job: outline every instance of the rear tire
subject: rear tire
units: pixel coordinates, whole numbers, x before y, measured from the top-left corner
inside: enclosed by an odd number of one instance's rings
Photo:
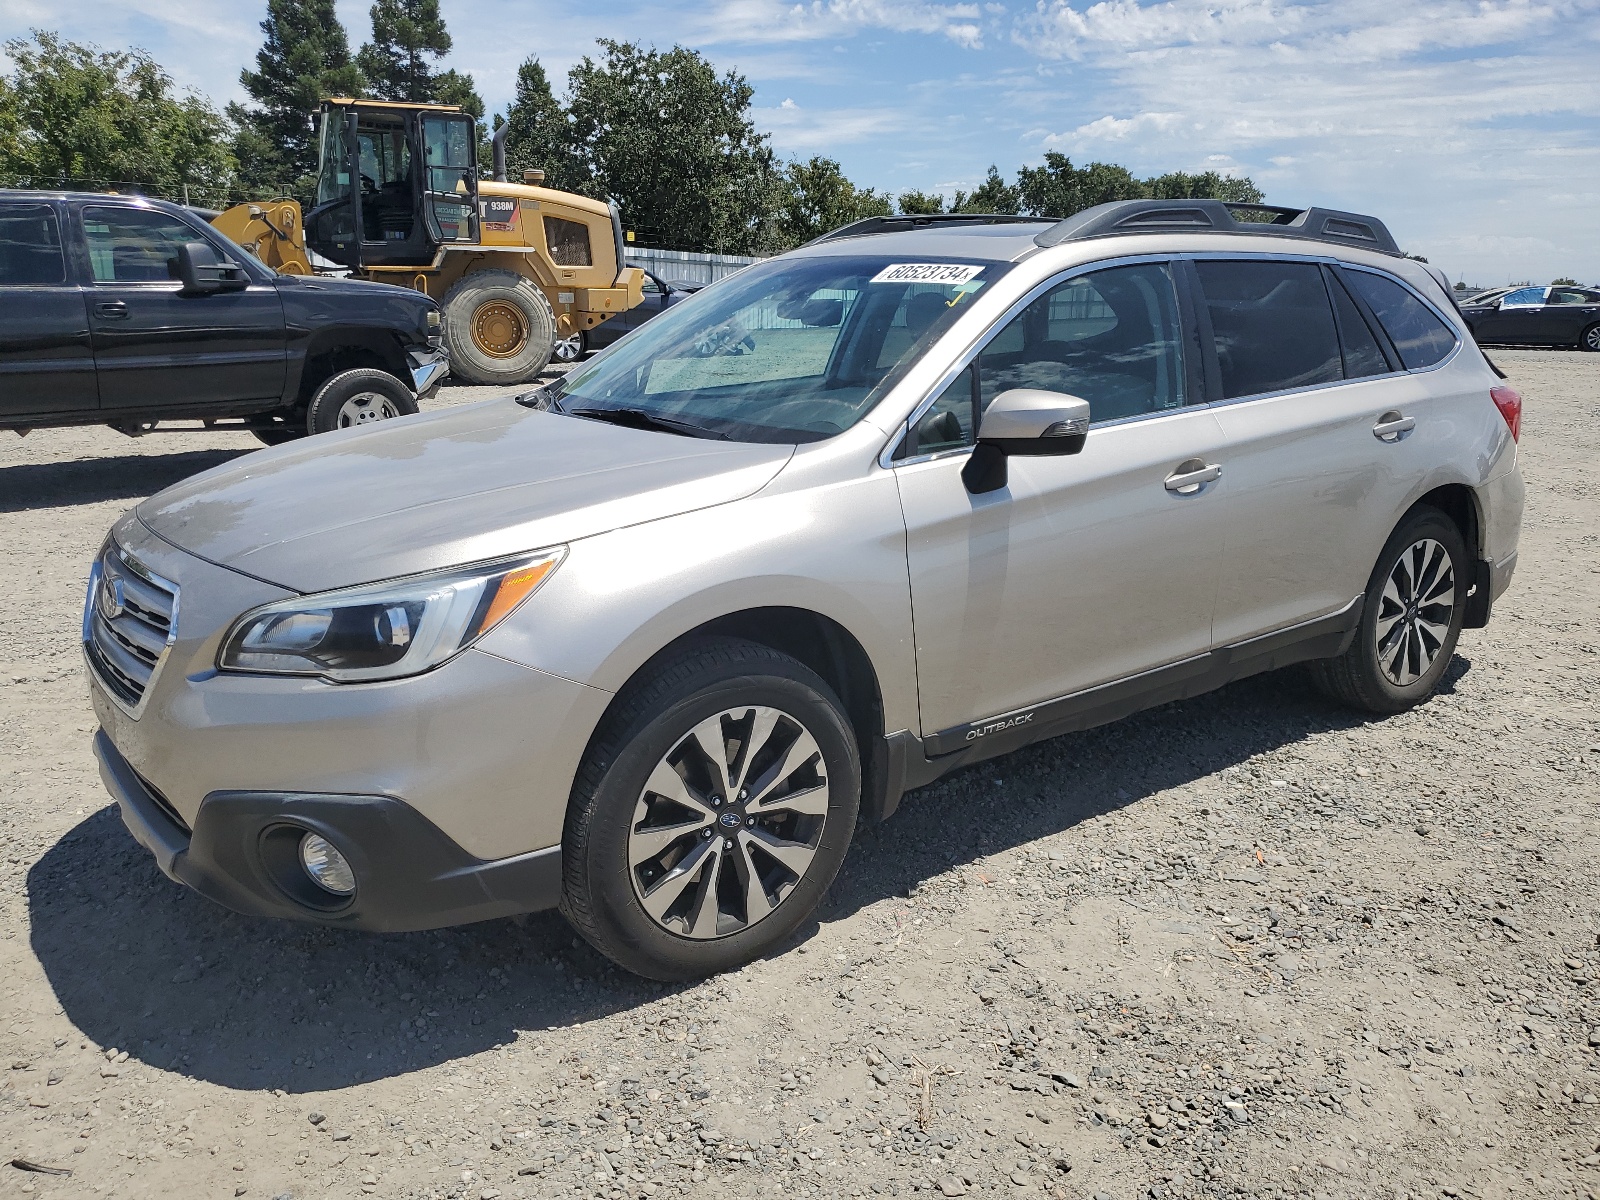
[[[356,368],[334,375],[317,390],[307,409],[306,428],[313,435],[338,429],[362,426],[418,412],[418,404],[412,392],[395,376],[376,368]]]
[[[449,291],[443,302],[443,330],[453,372],[478,385],[513,385],[534,380],[549,362],[556,343],[555,317],[546,296],[532,280],[508,270],[480,270],[466,276]]]
[[[1579,348],[1592,352],[1600,352],[1600,322],[1584,331],[1579,341]]]
[[[850,724],[831,688],[804,664],[757,643],[721,639],[697,643],[664,662],[626,696],[589,747],[574,784],[563,836],[563,913],[580,934],[605,955],[634,973],[662,981],[682,981],[738,968],[777,946],[811,915],[844,860],[857,818],[861,789],[860,755]]]
[[[1352,708],[1376,714],[1396,714],[1423,702],[1432,694],[1450,663],[1462,628],[1473,565],[1458,527],[1443,512],[1421,505],[1405,517],[1385,545],[1367,585],[1360,624],[1345,654],[1308,664],[1312,680],[1324,693]]]

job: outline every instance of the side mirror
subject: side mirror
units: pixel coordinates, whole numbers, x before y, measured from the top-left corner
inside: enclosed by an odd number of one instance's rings
[[[248,275],[237,265],[223,261],[208,243],[197,241],[179,245],[174,262],[175,274],[182,284],[181,294],[188,296],[212,295],[219,292],[241,290],[248,285]]]
[[[1090,402],[1069,394],[1033,389],[1014,389],[999,393],[982,414],[977,443],[961,475],[969,493],[981,494],[1005,487],[1007,480],[1007,458],[1011,455],[1043,456],[1076,454],[1084,448],[1090,421]]]

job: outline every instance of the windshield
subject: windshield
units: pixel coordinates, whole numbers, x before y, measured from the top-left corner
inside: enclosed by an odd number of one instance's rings
[[[860,255],[781,258],[751,266],[717,285],[677,303],[586,366],[570,372],[547,393],[561,411],[581,415],[621,414],[634,421],[687,433],[755,442],[810,442],[834,436],[857,422],[983,289],[1009,269],[1010,264],[961,262]]]

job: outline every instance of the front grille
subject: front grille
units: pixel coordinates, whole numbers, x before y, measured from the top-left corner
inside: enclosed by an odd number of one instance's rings
[[[122,555],[114,543],[108,542],[93,568],[85,604],[84,639],[89,660],[107,689],[127,707],[138,709],[171,643],[178,602],[178,589]]]

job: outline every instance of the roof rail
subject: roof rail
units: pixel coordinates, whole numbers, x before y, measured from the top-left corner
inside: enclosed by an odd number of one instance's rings
[[[1316,207],[1300,209],[1206,199],[1124,200],[1091,207],[1060,221],[1033,239],[1043,248],[1069,241],[1136,233],[1201,232],[1291,237],[1366,249],[1400,257],[1402,253],[1384,224],[1375,217]]]
[[[812,245],[847,238],[883,233],[904,231],[938,225],[967,224],[997,224],[1053,222],[1052,218],[1001,214],[940,213],[926,214],[866,217],[824,234],[805,244]]]

